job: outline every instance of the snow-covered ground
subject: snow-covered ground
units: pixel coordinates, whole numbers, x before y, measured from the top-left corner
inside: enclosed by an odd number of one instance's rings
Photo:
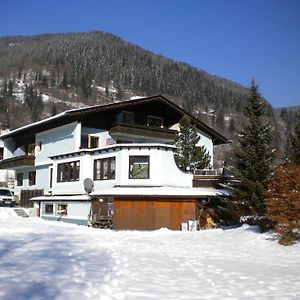
[[[231,299],[300,299],[300,244],[289,247],[280,246],[267,234],[258,234],[254,228],[244,226],[239,228],[224,230],[220,229],[197,232],[175,232],[164,229],[150,232],[100,230],[58,222],[44,221],[38,218],[22,218],[14,216],[13,209],[0,207],[0,300],[73,299],[175,299]]]

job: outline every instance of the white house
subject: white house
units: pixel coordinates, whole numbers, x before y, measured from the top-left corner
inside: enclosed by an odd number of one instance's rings
[[[177,131],[178,123],[184,114],[188,115],[196,126],[200,137],[199,145],[205,146],[213,161],[213,145],[227,143],[226,138],[161,95],[127,101],[67,111],[52,117],[14,130],[1,136],[4,144],[4,156],[0,164],[0,169],[12,169],[16,171],[15,194],[19,195],[22,206],[33,202],[40,212],[42,218],[86,225],[90,222],[104,226],[108,224],[117,229],[155,229],[163,226],[173,229],[180,229],[180,224],[189,220],[197,220],[198,204],[201,199],[209,197],[226,196],[227,192],[210,187],[193,187],[193,175],[180,171],[174,160],[174,141]],[[86,192],[83,182],[87,177],[93,181],[93,190]]]

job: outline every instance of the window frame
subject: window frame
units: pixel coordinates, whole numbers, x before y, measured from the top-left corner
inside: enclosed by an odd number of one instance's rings
[[[97,159],[94,159],[94,169],[93,178],[95,181],[102,180],[115,180],[116,176],[116,156],[112,156],[110,157],[101,158]],[[107,161],[107,176],[104,176],[104,163],[106,163]],[[114,168],[111,167],[114,166]]]
[[[55,209],[55,205],[52,203],[44,203],[43,206],[43,215],[54,215]],[[52,213],[48,212],[50,213],[46,212],[46,206],[52,206]]]
[[[35,186],[36,184],[36,171],[34,170],[30,171],[28,173],[28,185],[31,186]],[[33,178],[31,178],[31,175],[34,174]]]
[[[57,183],[70,182],[75,182],[80,180],[80,160],[75,160],[77,161],[72,161],[68,162],[60,163],[57,164],[57,174],[56,181]]]
[[[138,179],[145,180],[150,179],[150,156],[148,155],[132,155],[130,156],[129,157],[129,161],[128,178],[131,179],[137,180]],[[143,164],[146,163],[148,167],[146,177],[133,177],[132,173],[134,168],[134,164],[139,164],[139,165]],[[145,162],[141,161],[140,163],[139,160],[145,159]]]
[[[148,115],[147,118],[147,126],[158,128],[163,128],[164,126],[164,119],[161,117],[152,115]],[[155,120],[159,120],[160,121],[160,125],[158,126],[154,125],[150,125],[149,119],[151,118]]]
[[[56,205],[56,215],[65,216],[69,215],[68,214],[68,204],[64,203],[60,203]],[[60,208],[64,206],[65,208],[66,206],[65,212],[60,213],[58,212],[64,210]]]
[[[23,186],[24,174],[23,172],[20,172],[16,174],[17,187],[18,186]],[[21,178],[18,177],[22,176],[21,177]]]

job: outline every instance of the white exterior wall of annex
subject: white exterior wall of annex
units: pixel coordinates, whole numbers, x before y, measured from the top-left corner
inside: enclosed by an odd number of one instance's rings
[[[115,179],[109,180],[94,180],[94,191],[98,191],[101,195],[101,189],[106,188],[110,188],[114,186],[162,186],[185,187],[192,187],[192,176],[193,175],[181,172],[176,165],[172,149],[163,147],[133,147],[132,148],[129,144],[128,147],[117,148],[112,148],[102,153],[92,154],[86,153],[76,154],[76,156],[65,158],[55,159],[53,163],[53,184],[52,195],[66,194],[85,194],[83,183],[85,178],[89,178],[93,179],[94,165],[94,160],[110,157],[116,157],[116,168]],[[129,179],[129,156],[149,156],[149,167],[150,173],[149,179]],[[62,163],[72,162],[80,160],[80,176],[79,181],[65,182],[57,182],[57,164]]]
[[[45,202],[41,203],[41,207],[40,208],[38,202],[35,202],[34,205],[35,208],[39,208],[41,216],[44,217],[51,219],[56,220],[60,218],[63,221],[67,219],[78,220],[88,220],[88,216],[90,211],[91,204],[90,202],[72,201],[68,201],[60,200],[62,201]],[[61,216],[57,211],[58,205],[62,205],[63,204],[67,204],[68,206],[67,210],[68,212],[66,216]],[[45,214],[44,209],[45,204],[47,204],[47,203],[51,204],[55,207],[54,208],[53,214]]]

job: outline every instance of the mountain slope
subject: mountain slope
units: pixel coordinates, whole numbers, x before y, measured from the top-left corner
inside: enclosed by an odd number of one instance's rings
[[[52,34],[25,37],[21,36],[0,38],[0,77],[2,88],[2,99],[0,107],[0,119],[12,128],[50,115],[70,107],[76,107],[81,104],[90,105],[111,102],[139,95],[163,94],[228,137],[234,139],[234,133],[243,121],[242,111],[248,90],[240,85],[231,81],[211,75],[186,64],[176,62],[133,45],[111,34],[101,32]],[[276,125],[276,116],[270,104],[266,103],[268,121],[274,126],[275,146],[283,146],[288,121],[283,119],[281,123]]]

